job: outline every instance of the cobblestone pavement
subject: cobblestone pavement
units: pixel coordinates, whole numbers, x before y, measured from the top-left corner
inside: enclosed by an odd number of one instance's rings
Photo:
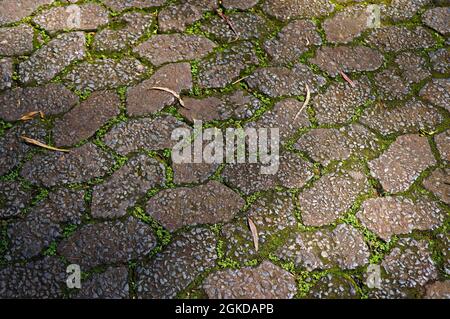
[[[450,210],[450,0],[247,0],[0,0],[0,298],[450,298],[449,214]],[[279,127],[281,140],[280,168],[275,175],[261,175],[257,164],[176,164],[171,161],[172,129],[193,127],[193,119],[202,119],[206,127]],[[66,287],[66,266],[77,263],[82,268],[81,290]],[[71,152],[52,151],[23,142],[22,135]],[[380,265],[380,286],[372,287],[369,270]],[[248,220],[252,221],[259,235],[259,250],[255,248]],[[186,108],[169,92],[153,90],[154,86],[169,88],[182,97]],[[304,112],[297,114],[307,98],[306,84],[312,96]],[[20,118],[32,112],[43,112],[26,121]]]

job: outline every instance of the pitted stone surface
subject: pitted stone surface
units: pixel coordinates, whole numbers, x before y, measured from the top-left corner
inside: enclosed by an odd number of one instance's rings
[[[34,29],[27,25],[20,25],[15,27],[3,28],[0,29],[0,55],[10,56],[28,54],[33,50]]]
[[[261,107],[261,102],[254,96],[242,90],[238,90],[233,93],[220,96],[213,96],[201,99],[191,98],[183,98],[186,107],[179,110],[180,114],[187,118],[191,123],[195,120],[209,121],[218,120],[225,120],[230,118],[237,119],[245,119],[254,115],[257,110]]]
[[[424,187],[435,194],[440,199],[447,204],[450,204],[450,169],[441,169],[439,168],[433,171],[431,175],[423,181]]]
[[[348,7],[337,13],[331,18],[326,19],[323,24],[323,28],[325,32],[328,41],[332,43],[347,43],[351,41],[355,38],[361,35],[361,33],[370,28],[369,22],[372,14],[366,6],[358,5]]]
[[[121,11],[130,8],[141,8],[139,9],[150,8],[160,6],[164,4],[165,0],[104,0],[105,5],[116,11]]]
[[[418,100],[414,99],[395,107],[389,106],[381,102],[374,105],[366,110],[360,119],[360,122],[376,130],[385,135],[396,133],[418,133],[420,129],[432,131],[435,127],[441,123],[443,119],[439,112],[433,107]]]
[[[296,282],[293,275],[268,261],[265,261],[255,268],[244,268],[236,270],[231,269],[218,271],[209,275],[203,283],[203,287],[210,299],[291,299],[297,292]]]
[[[119,86],[130,85],[142,78],[147,71],[147,67],[136,59],[127,57],[117,61],[109,58],[101,60],[96,60],[92,63],[88,62],[84,62],[79,64],[62,79],[69,85],[73,86],[77,89],[83,91],[91,91],[107,89],[119,87]]]
[[[165,106],[169,106],[175,102],[174,96],[170,93],[158,90],[152,90],[151,87],[162,87],[170,89],[179,94],[185,90],[190,90],[192,87],[192,77],[190,64],[186,63],[178,63],[176,64],[170,64],[163,66],[154,73],[150,79],[128,89],[127,96],[127,113],[132,116],[140,116],[156,112],[162,110]]]
[[[19,215],[24,208],[30,203],[32,196],[32,192],[24,190],[19,182],[0,181],[0,218],[6,218],[13,217]]]
[[[93,44],[93,48],[98,51],[102,52],[121,51],[135,44],[150,26],[153,21],[153,16],[150,14],[146,14],[138,12],[129,12],[119,17],[116,23],[125,25],[118,29],[104,29],[96,34]]]
[[[19,71],[20,81],[24,83],[36,83],[40,84],[50,80],[73,62],[81,59],[85,57],[85,37],[83,33],[79,32],[74,32],[61,35],[54,39],[37,51],[27,60],[19,64]]]
[[[450,299],[450,280],[445,280],[447,281],[437,282],[427,285],[425,298],[428,299]]]
[[[442,159],[446,161],[450,162],[450,133],[448,130],[436,136],[435,139],[436,144],[439,151]]]
[[[133,259],[139,259],[150,253],[156,244],[156,239],[150,227],[142,222],[132,217],[128,217],[125,221],[109,221],[100,223],[90,224],[84,226],[71,236],[60,243],[58,247],[58,253],[65,257],[69,262],[79,264],[84,269],[89,269],[96,266],[104,264],[111,264],[121,262],[126,262]]]
[[[0,58],[0,90],[2,90],[13,87],[12,86],[14,69],[13,60],[10,58]]]
[[[109,91],[103,91],[101,92],[95,92],[85,101],[81,103],[81,105],[75,107],[61,118],[55,121],[53,132],[53,135],[56,145],[72,145],[90,137],[102,126],[107,123],[106,122],[119,114],[120,99],[116,93]]]
[[[401,26],[388,26],[375,29],[367,39],[367,43],[385,52],[396,52],[406,50],[423,49],[428,48],[434,45],[435,41],[430,32],[421,26],[411,29]]]
[[[422,98],[431,103],[446,109],[448,111],[450,111],[450,81],[447,77],[447,79],[433,79],[425,85],[419,93]]]
[[[313,299],[355,299],[359,298],[358,293],[354,285],[354,283],[346,278],[336,275],[331,274],[327,274],[326,276],[321,278],[311,289],[308,293],[307,297]]]
[[[66,267],[62,261],[56,257],[46,257],[43,259],[29,262],[25,264],[12,264],[7,267],[0,270],[0,298],[33,298],[38,299],[59,298],[63,298],[63,287],[67,278]]]
[[[222,3],[223,6],[227,9],[237,9],[244,10],[249,9],[253,7],[257,4],[259,0],[249,0],[245,1],[237,0],[223,0]]]
[[[358,107],[360,107],[374,100],[375,98],[371,91],[369,80],[365,77],[353,81],[355,87],[353,87],[347,83],[333,83],[323,94],[319,94],[317,97],[313,98],[312,104],[314,108],[316,118],[319,124],[342,124],[350,121],[355,114]]]
[[[84,204],[83,192],[61,189],[49,195],[48,199],[41,202],[36,206],[22,219],[11,224],[8,229],[8,236],[11,243],[10,253],[13,259],[29,258],[37,255],[53,241],[61,237],[63,232],[63,226],[60,224],[80,224],[82,215],[85,211]]]
[[[376,145],[377,137],[361,125],[357,124],[352,124],[352,125],[338,129],[313,129],[300,137],[296,144],[294,146],[297,150],[305,152],[315,161],[322,163],[323,165],[327,165],[332,161],[341,161],[347,159],[353,154],[357,154],[364,151],[375,151],[380,148]]]
[[[393,0],[390,5],[381,5],[381,14],[384,20],[385,18],[389,18],[396,22],[405,20],[410,19],[422,9],[426,5],[430,4],[433,1],[429,0]]]
[[[276,18],[284,21],[295,18],[310,18],[316,16],[322,16],[326,15],[330,13],[334,10],[334,5],[328,0],[287,0],[285,1],[264,1],[263,9],[267,14]]]
[[[44,5],[51,4],[55,0],[2,0],[0,3],[2,9],[0,13],[0,25],[7,24],[18,21],[27,16],[31,14],[38,8]]]
[[[180,188],[162,191],[150,199],[146,206],[146,210],[148,214],[157,220],[166,228],[172,232],[182,227],[201,224],[214,224],[220,222],[228,222],[234,217],[245,204],[244,200],[236,193],[222,184],[216,181],[211,181],[204,185],[197,186],[193,188]]]
[[[251,76],[249,76],[246,80],[250,88],[258,90],[271,97],[302,95],[306,95],[306,86],[307,84],[312,94],[318,92],[319,88],[326,84],[326,80],[321,76],[314,74],[309,67],[303,64],[297,64],[291,69],[284,67],[266,67],[257,69]]]
[[[442,224],[444,218],[444,214],[440,208],[434,203],[422,200],[416,202],[404,197],[384,197],[382,198],[368,199],[362,205],[361,211],[357,214],[357,218],[361,221],[364,226],[375,233],[381,238],[387,241],[394,235],[407,234],[414,230],[423,230],[434,229]]]
[[[54,152],[40,155],[36,155],[33,159],[25,164],[20,172],[21,176],[33,183],[43,185],[49,187],[57,185],[75,183],[86,182],[95,178],[104,176],[113,165],[113,160],[112,156],[106,153],[93,144],[88,143],[67,153]]]
[[[171,148],[178,142],[171,139],[172,131],[177,128],[184,128],[189,129],[189,126],[182,122],[171,116],[163,116],[155,119],[140,119],[132,120],[118,124],[105,136],[104,141],[106,145],[122,155],[126,155],[130,153],[135,152],[142,149],[147,150],[159,150]]]
[[[430,52],[429,54],[431,63],[432,63],[433,70],[440,73],[450,73],[450,48],[443,48],[434,52]]]
[[[118,267],[113,267],[109,268],[103,273],[99,274],[95,274],[90,278],[82,283],[82,287],[79,293],[75,294],[75,298],[80,299],[124,299],[129,298],[128,269],[122,265]]]
[[[136,269],[137,277],[137,294],[138,298],[164,299],[176,297],[176,294],[187,287],[197,277],[209,269],[214,267],[217,257],[216,248],[217,240],[212,232],[205,229],[195,228],[178,236],[166,247],[164,251],[158,254],[151,261],[140,266]]]
[[[1,118],[7,121],[17,121],[25,114],[36,111],[41,111],[46,115],[56,115],[66,112],[78,102],[78,97],[62,85],[60,84],[49,84],[41,87],[15,88],[0,94],[0,118]]]
[[[312,164],[291,153],[280,154],[278,171],[274,174],[261,174],[261,168],[270,166],[269,165],[248,163],[244,164],[231,164],[226,166],[222,175],[226,183],[238,188],[246,194],[250,194],[259,191],[272,189],[278,186],[289,188],[301,188],[313,177],[312,168]]]
[[[433,8],[426,11],[422,16],[422,21],[428,26],[434,29],[440,33],[446,36],[450,35],[450,7],[436,7],[438,8]]]
[[[92,200],[91,213],[94,218],[112,218],[124,216],[127,212],[127,208],[132,207],[140,197],[145,195],[148,190],[158,186],[162,186],[165,181],[165,170],[163,164],[154,159],[142,154],[132,159],[123,167],[112,175],[105,183],[95,186],[93,190]]]
[[[432,76],[426,64],[426,60],[421,56],[417,54],[410,52],[404,52],[399,54],[395,59],[395,63],[397,64],[400,71],[402,75],[405,80],[410,83],[418,83],[430,76]]]
[[[210,164],[208,163],[172,163],[173,173],[173,179],[174,183],[180,185],[180,184],[203,183],[215,173],[219,166],[219,164],[215,163]]]
[[[350,171],[348,172],[334,173],[323,177],[315,183],[312,188],[306,190],[300,193],[298,199],[303,223],[307,226],[322,226],[332,223],[350,209],[358,196],[367,190],[367,177],[362,173],[358,171]]]
[[[369,249],[362,236],[357,230],[350,226],[345,224],[339,224],[333,231],[327,230],[321,230],[309,233],[298,233],[292,235],[284,246],[278,249],[276,253],[281,259],[294,262],[296,266],[304,267],[309,271],[317,269],[325,269],[335,267],[339,267],[343,269],[354,269],[368,263],[369,255]]]
[[[142,57],[148,59],[153,65],[157,66],[169,62],[176,62],[186,60],[201,59],[210,53],[216,46],[216,44],[210,40],[202,36],[178,34],[162,34],[160,35],[155,35],[145,42],[139,45],[134,51]]]
[[[259,62],[253,46],[250,42],[241,42],[243,43],[233,45],[221,52],[219,52],[203,61],[199,64],[199,72],[197,81],[199,86],[203,88],[222,88],[238,79],[241,71],[252,65],[257,65]]]
[[[330,76],[335,77],[339,75],[339,71],[346,72],[374,71],[381,67],[384,61],[383,56],[376,50],[363,46],[354,46],[356,47],[342,46],[330,47],[322,47],[318,49],[314,58],[309,60],[310,62],[319,66],[323,71],[327,72]]]
[[[436,161],[426,138],[415,134],[399,136],[394,143],[380,157],[369,162],[369,166],[372,175],[380,180],[381,184],[386,191],[392,193],[406,191],[426,168],[435,164]]]
[[[297,20],[291,22],[281,30],[275,38],[269,40],[264,43],[264,48],[274,63],[287,63],[297,59],[311,47],[320,45],[322,42],[321,38],[314,23],[308,20]]]
[[[108,11],[100,5],[92,3],[87,3],[87,4],[56,7],[46,10],[42,12],[33,18],[33,22],[39,25],[44,29],[52,33],[63,30],[82,30],[86,31],[95,30],[100,26],[109,23]],[[76,15],[78,20],[73,19],[74,14]]]

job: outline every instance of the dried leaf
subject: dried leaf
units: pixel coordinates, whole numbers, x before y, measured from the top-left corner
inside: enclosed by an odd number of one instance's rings
[[[25,121],[32,120],[35,116],[39,114],[41,117],[42,119],[43,117],[43,113],[40,111],[34,111],[23,115],[21,118],[18,119],[21,121]]]
[[[259,249],[259,238],[258,231],[255,224],[249,216],[248,219],[248,223],[252,234],[255,250],[257,253]]]
[[[171,94],[176,98],[177,98],[179,102],[182,107],[186,108],[185,105],[184,101],[183,101],[178,93],[168,88],[162,87],[151,87],[150,89],[163,91],[167,92]]]
[[[35,145],[46,149],[55,151],[64,152],[70,152],[70,150],[61,149],[50,146],[40,142],[34,139],[23,136],[20,137],[27,143]]]
[[[310,101],[311,97],[311,93],[308,85],[306,84],[305,83],[306,88],[307,96],[306,94],[306,99],[303,105],[299,111],[297,113],[294,119],[294,121],[296,120],[301,113],[308,105]]]
[[[354,87],[356,86],[354,82],[342,71],[341,70],[339,71],[341,75],[344,79],[346,81],[352,86],[350,87]]]
[[[239,34],[234,27],[234,26],[229,18],[219,9],[217,9],[217,14],[227,23],[231,30],[235,33],[236,37],[235,41],[236,40],[239,38]]]

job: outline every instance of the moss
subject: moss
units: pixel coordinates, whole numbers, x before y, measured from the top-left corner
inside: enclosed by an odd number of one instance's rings
[[[49,246],[44,250],[42,254],[45,256],[55,256],[57,252],[57,243],[56,241],[52,241]]]

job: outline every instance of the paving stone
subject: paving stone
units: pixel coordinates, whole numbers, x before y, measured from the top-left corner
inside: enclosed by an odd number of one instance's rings
[[[266,112],[254,123],[249,123],[246,128],[264,129],[279,128],[279,133],[280,143],[284,143],[289,138],[297,131],[301,128],[308,127],[310,124],[306,111],[304,111],[300,114],[298,114],[304,104],[294,99],[285,99],[274,105],[273,109]]]
[[[302,188],[313,176],[312,169],[312,165],[294,154],[287,153],[285,154],[280,154],[278,171],[274,174],[261,174],[261,167],[267,166],[259,163],[255,164],[248,163],[244,164],[231,164],[226,166],[222,175],[226,183],[234,187],[238,188],[247,195],[259,191],[272,189],[276,187],[295,188]]]
[[[91,91],[107,89],[130,85],[139,80],[144,76],[148,69],[140,62],[136,59],[127,57],[120,60],[115,60],[110,58],[98,60],[92,62],[83,62],[79,64],[62,79],[69,85],[74,86],[77,90],[84,91]]]
[[[450,235],[448,232],[444,232],[436,235],[436,242],[439,246],[439,250],[442,255],[442,267],[441,267],[444,274],[449,275],[450,273],[450,249],[447,248],[450,246]]]
[[[242,2],[244,1],[238,0],[223,0],[222,3],[223,7],[227,9],[234,9],[245,10],[249,9],[253,7],[257,4],[259,0],[249,0]]]
[[[392,193],[406,191],[426,168],[435,164],[436,162],[430,147],[428,143],[427,138],[411,134],[398,137],[394,143],[379,157],[369,162],[369,167],[373,176],[380,180],[381,184],[386,191]]]
[[[296,282],[294,276],[285,270],[275,265],[268,261],[265,261],[255,268],[250,268],[219,270],[209,275],[203,283],[203,287],[210,299],[292,299],[297,291]]]
[[[13,81],[13,77],[14,69],[13,60],[9,58],[0,58],[0,90],[11,88]]]
[[[53,257],[45,257],[44,259],[28,262],[24,264],[19,263],[10,265],[0,270],[0,298],[35,298],[33,299],[63,298],[63,293],[62,288],[65,283],[66,277],[66,268],[64,264],[59,258]]]
[[[353,80],[355,87],[353,87],[347,83],[332,83],[323,94],[319,94],[311,100],[315,111],[315,116],[319,124],[343,124],[350,121],[357,111],[357,108],[367,104],[375,99],[375,97],[372,93],[370,82],[367,77],[363,77],[357,80]]]
[[[445,109],[450,112],[450,79],[433,79],[425,85],[422,89],[419,94],[423,99],[433,104],[441,107]]]
[[[442,159],[445,161],[450,162],[450,131],[448,130],[436,136],[435,139],[436,144]]]
[[[26,190],[22,188],[20,182],[10,181],[0,181],[0,218],[8,218],[13,217],[19,215],[24,208],[30,203],[32,196],[32,192]]]
[[[398,71],[393,68],[389,68],[375,75],[375,82],[377,87],[377,91],[379,92],[381,97],[386,100],[399,100],[403,99],[410,93],[411,89],[411,85],[403,80],[402,76],[400,75]]]
[[[64,189],[59,190],[50,194],[48,198],[32,208],[28,214],[22,219],[9,225],[8,230],[8,235],[10,242],[10,254],[12,259],[30,258],[38,255],[44,248],[49,246],[51,242],[61,237],[63,232],[63,226],[60,224],[80,224],[82,215],[85,211],[84,204],[83,192]]]
[[[79,32],[75,32],[73,33],[63,34],[52,40],[46,45],[37,51],[27,60],[19,64],[19,73],[20,81],[24,83],[34,83],[41,84],[50,80],[73,62],[81,59],[85,57],[85,37],[83,33]]]
[[[347,172],[340,172],[327,175],[318,180],[312,187],[300,193],[298,197],[303,224],[307,226],[321,226],[330,224],[340,217],[351,208],[357,197],[368,190],[367,179],[363,173],[358,171],[351,171]]]
[[[44,29],[52,33],[59,31],[74,30],[92,31],[97,29],[100,26],[109,23],[108,11],[100,5],[92,3],[86,3],[88,4],[77,5],[73,4],[68,6],[53,7],[40,13],[33,18],[33,22],[39,25]]]
[[[239,78],[241,72],[251,65],[258,65],[259,63],[253,45],[249,42],[242,42],[238,44],[235,44],[226,49],[211,56],[199,63],[198,72],[198,85],[202,88],[222,88],[231,83]]]
[[[354,124],[340,129],[331,128],[327,129],[323,128],[313,129],[300,137],[294,147],[298,150],[305,152],[315,161],[322,163],[323,165],[327,165],[332,161],[342,161],[347,159],[353,154],[363,153],[367,151],[376,151],[380,147],[376,144],[377,138],[375,135],[359,124]]]
[[[450,73],[450,48],[443,48],[436,51],[432,52],[429,53],[431,64],[432,62],[432,67],[434,71],[441,73]]]
[[[274,63],[287,63],[296,60],[304,53],[312,47],[322,44],[321,38],[314,23],[308,20],[297,20],[289,23],[279,32],[277,36],[269,40],[264,43],[264,48]]]
[[[122,26],[119,28],[109,29],[105,29],[97,33],[94,40],[93,45],[94,50],[102,52],[122,51],[137,43],[140,37],[144,35],[146,30],[149,28],[153,21],[153,15],[137,12],[128,12],[114,20],[115,23]]]
[[[97,130],[111,119],[120,114],[119,113],[120,99],[116,93],[109,91],[103,91],[99,92],[94,92],[88,99],[77,106],[63,116],[62,118],[55,121],[53,132],[53,137],[56,145],[60,146],[65,145],[72,145],[77,143],[94,135]]]
[[[276,255],[282,259],[288,261],[293,261],[296,266],[305,267],[308,271],[338,267],[342,269],[354,269],[368,263],[369,255],[369,250],[362,236],[357,230],[350,226],[345,224],[339,224],[333,231],[329,230],[321,230],[314,232],[293,234],[284,245],[277,250]]]
[[[262,7],[265,13],[278,19],[285,21],[294,18],[309,18],[326,15],[330,13],[334,10],[334,5],[328,0],[287,0],[285,1],[266,1]]]
[[[323,24],[323,28],[325,32],[328,41],[332,43],[347,43],[358,37],[366,30],[370,28],[370,24],[369,22],[372,15],[368,7],[361,5],[346,7],[344,10],[337,13],[332,17],[325,20]]]
[[[33,13],[37,8],[44,5],[51,4],[55,0],[3,0],[1,3],[2,10],[0,14],[0,25],[8,24],[14,22],[18,21]]]
[[[335,77],[339,75],[339,71],[347,72],[351,72],[374,71],[381,67],[384,61],[384,57],[376,50],[363,46],[344,46],[331,47],[322,47],[317,50],[314,58],[309,60],[310,62],[319,66],[319,68],[328,73],[330,76]]]
[[[418,83],[430,76],[431,76],[429,69],[426,65],[427,63],[425,59],[421,56],[417,54],[410,52],[404,52],[397,55],[395,59],[395,63],[397,64],[402,75],[404,79],[410,83]]]
[[[78,148],[74,149],[69,153],[54,152],[35,156],[33,159],[25,164],[20,172],[21,176],[33,183],[43,185],[49,187],[57,185],[73,183],[79,183],[86,182],[92,179],[104,176],[113,165],[113,157],[101,150],[93,144],[89,143]]]
[[[233,30],[220,16],[216,15],[201,26],[201,30],[205,32],[219,41],[226,42],[232,42],[238,40],[246,40],[259,39],[263,38],[273,30],[266,19],[256,14],[248,12],[237,12],[226,15],[235,30]]]
[[[289,69],[285,67],[267,67],[259,68],[252,74],[246,80],[250,88],[258,90],[271,97],[306,95],[306,86],[307,84],[312,94],[318,92],[319,88],[326,84],[326,79],[313,73],[310,68],[303,64],[299,63],[294,65],[293,69]]]
[[[174,96],[170,93],[158,90],[152,90],[151,87],[162,87],[170,89],[179,94],[183,91],[192,89],[192,78],[191,67],[189,63],[179,63],[177,64],[170,64],[163,66],[155,72],[151,78],[135,86],[128,89],[127,96],[127,113],[132,116],[141,116],[157,112],[161,110],[165,107],[171,105],[175,102]]]
[[[372,107],[366,109],[360,119],[360,122],[380,132],[381,134],[386,135],[397,133],[417,133],[421,130],[431,131],[442,122],[443,118],[435,108],[416,99],[413,99],[409,101],[393,107],[381,102],[377,103]]]
[[[39,140],[45,140],[46,135],[46,131],[43,123],[36,123],[34,122],[22,123],[8,130],[4,136],[0,137],[0,175],[4,175],[17,166],[26,158],[27,154],[33,147],[23,141],[21,137],[24,136]]]
[[[423,240],[419,240],[404,238],[399,241],[398,247],[394,248],[388,256],[386,256],[381,265],[386,272],[387,276],[382,276],[381,289],[373,289],[369,294],[369,298],[411,298],[418,293],[411,292],[409,289],[417,289],[421,288],[430,281],[437,278],[437,270],[431,258],[431,254],[427,242]]]
[[[185,128],[190,129],[187,125],[171,116],[163,116],[155,119],[141,119],[131,120],[127,122],[123,122],[112,128],[110,132],[105,136],[104,141],[106,145],[122,155],[126,155],[133,152],[143,149],[148,150],[160,150],[172,148],[177,143],[171,137],[172,131],[177,128]]]
[[[447,36],[450,35],[450,7],[438,7],[436,8],[432,8],[426,11],[422,16],[422,21],[428,26],[434,29],[440,33]]]
[[[445,280],[447,281],[437,282],[433,283],[426,286],[426,293],[425,298],[428,299],[450,299],[450,280]]]
[[[23,24],[15,27],[0,28],[0,55],[9,56],[30,54],[33,50],[33,45],[34,31],[32,27]],[[1,22],[1,16],[0,19]]]
[[[426,5],[430,4],[433,1],[429,0],[394,0],[388,5],[381,5],[381,16],[383,20],[387,17],[391,19],[396,22],[405,20],[410,19],[415,15]]]
[[[126,262],[133,259],[139,259],[150,253],[152,249],[156,246],[156,239],[150,227],[139,220],[130,217],[124,221],[111,221],[85,225],[70,237],[62,241],[58,247],[58,253],[65,257],[69,262],[79,264],[82,269],[88,269],[103,264],[110,264],[122,262]]]
[[[75,299],[129,299],[128,269],[122,265],[118,267],[113,267],[109,268],[103,273],[99,274],[95,274],[90,278],[82,283],[82,287],[79,293],[76,294]]]
[[[195,120],[209,121],[218,120],[226,120],[231,118],[236,119],[244,119],[252,117],[255,113],[262,105],[258,99],[252,95],[242,90],[237,90],[235,92],[219,96],[213,96],[199,99],[187,97],[183,99],[186,108],[180,108],[179,113],[192,122]]]
[[[403,26],[388,26],[386,27],[382,27],[375,29],[367,38],[366,42],[384,52],[397,52],[406,50],[425,49],[434,45],[435,41],[431,33],[423,27],[416,27],[412,29],[409,29]]]
[[[176,189],[164,190],[159,193],[150,199],[146,206],[146,210],[148,214],[157,220],[166,228],[171,231],[187,226],[202,224],[215,224],[221,222],[228,222],[234,217],[245,204],[244,200],[236,193],[230,189],[216,181],[211,181],[206,184],[190,188],[181,187]]]
[[[437,168],[430,176],[423,181],[423,186],[432,192],[437,196],[444,202],[447,204],[450,204],[450,169],[443,169]]]
[[[216,247],[217,241],[212,231],[205,229],[195,228],[178,236],[160,253],[147,263],[137,267],[136,271],[137,277],[137,298],[164,299],[175,298],[177,294],[185,288],[200,275],[209,269],[213,268],[217,259]]]
[[[404,197],[383,197],[366,200],[362,205],[361,211],[357,214],[357,218],[361,221],[363,225],[383,239],[389,241],[392,235],[407,234],[414,230],[425,230],[434,229],[442,224],[444,218],[444,214],[440,208],[436,204],[424,200],[420,200],[416,202]]]
[[[91,213],[94,218],[112,218],[124,216],[127,212],[127,208],[133,206],[140,197],[145,195],[148,190],[155,187],[164,185],[165,179],[165,170],[164,165],[156,160],[145,155],[141,154],[131,160],[123,167],[112,175],[110,179],[103,183],[95,186],[93,190]]]
[[[186,27],[203,18],[203,13],[214,10],[218,8],[217,0],[182,0],[177,4],[171,5],[161,10],[158,16],[158,23],[160,31],[165,32],[175,31],[180,32],[185,31]]]
[[[146,8],[150,8],[154,7],[161,6],[164,4],[165,0],[104,0],[103,2],[109,7],[115,11],[120,11],[131,8],[139,8],[141,9]]]
[[[311,289],[307,294],[307,298],[314,299],[359,299],[360,297],[353,283],[348,279],[342,276],[331,274],[327,274],[326,276],[321,278]]]
[[[60,114],[66,112],[78,102],[78,97],[73,93],[60,84],[49,84],[39,87],[15,88],[11,90],[8,90],[0,94],[0,118],[1,118],[7,121],[16,121],[29,112],[37,111],[41,111],[47,116]]]
[[[173,182],[178,185],[182,184],[201,183],[205,182],[209,178],[215,173],[219,166],[219,164],[197,163],[172,163],[173,173]]]

